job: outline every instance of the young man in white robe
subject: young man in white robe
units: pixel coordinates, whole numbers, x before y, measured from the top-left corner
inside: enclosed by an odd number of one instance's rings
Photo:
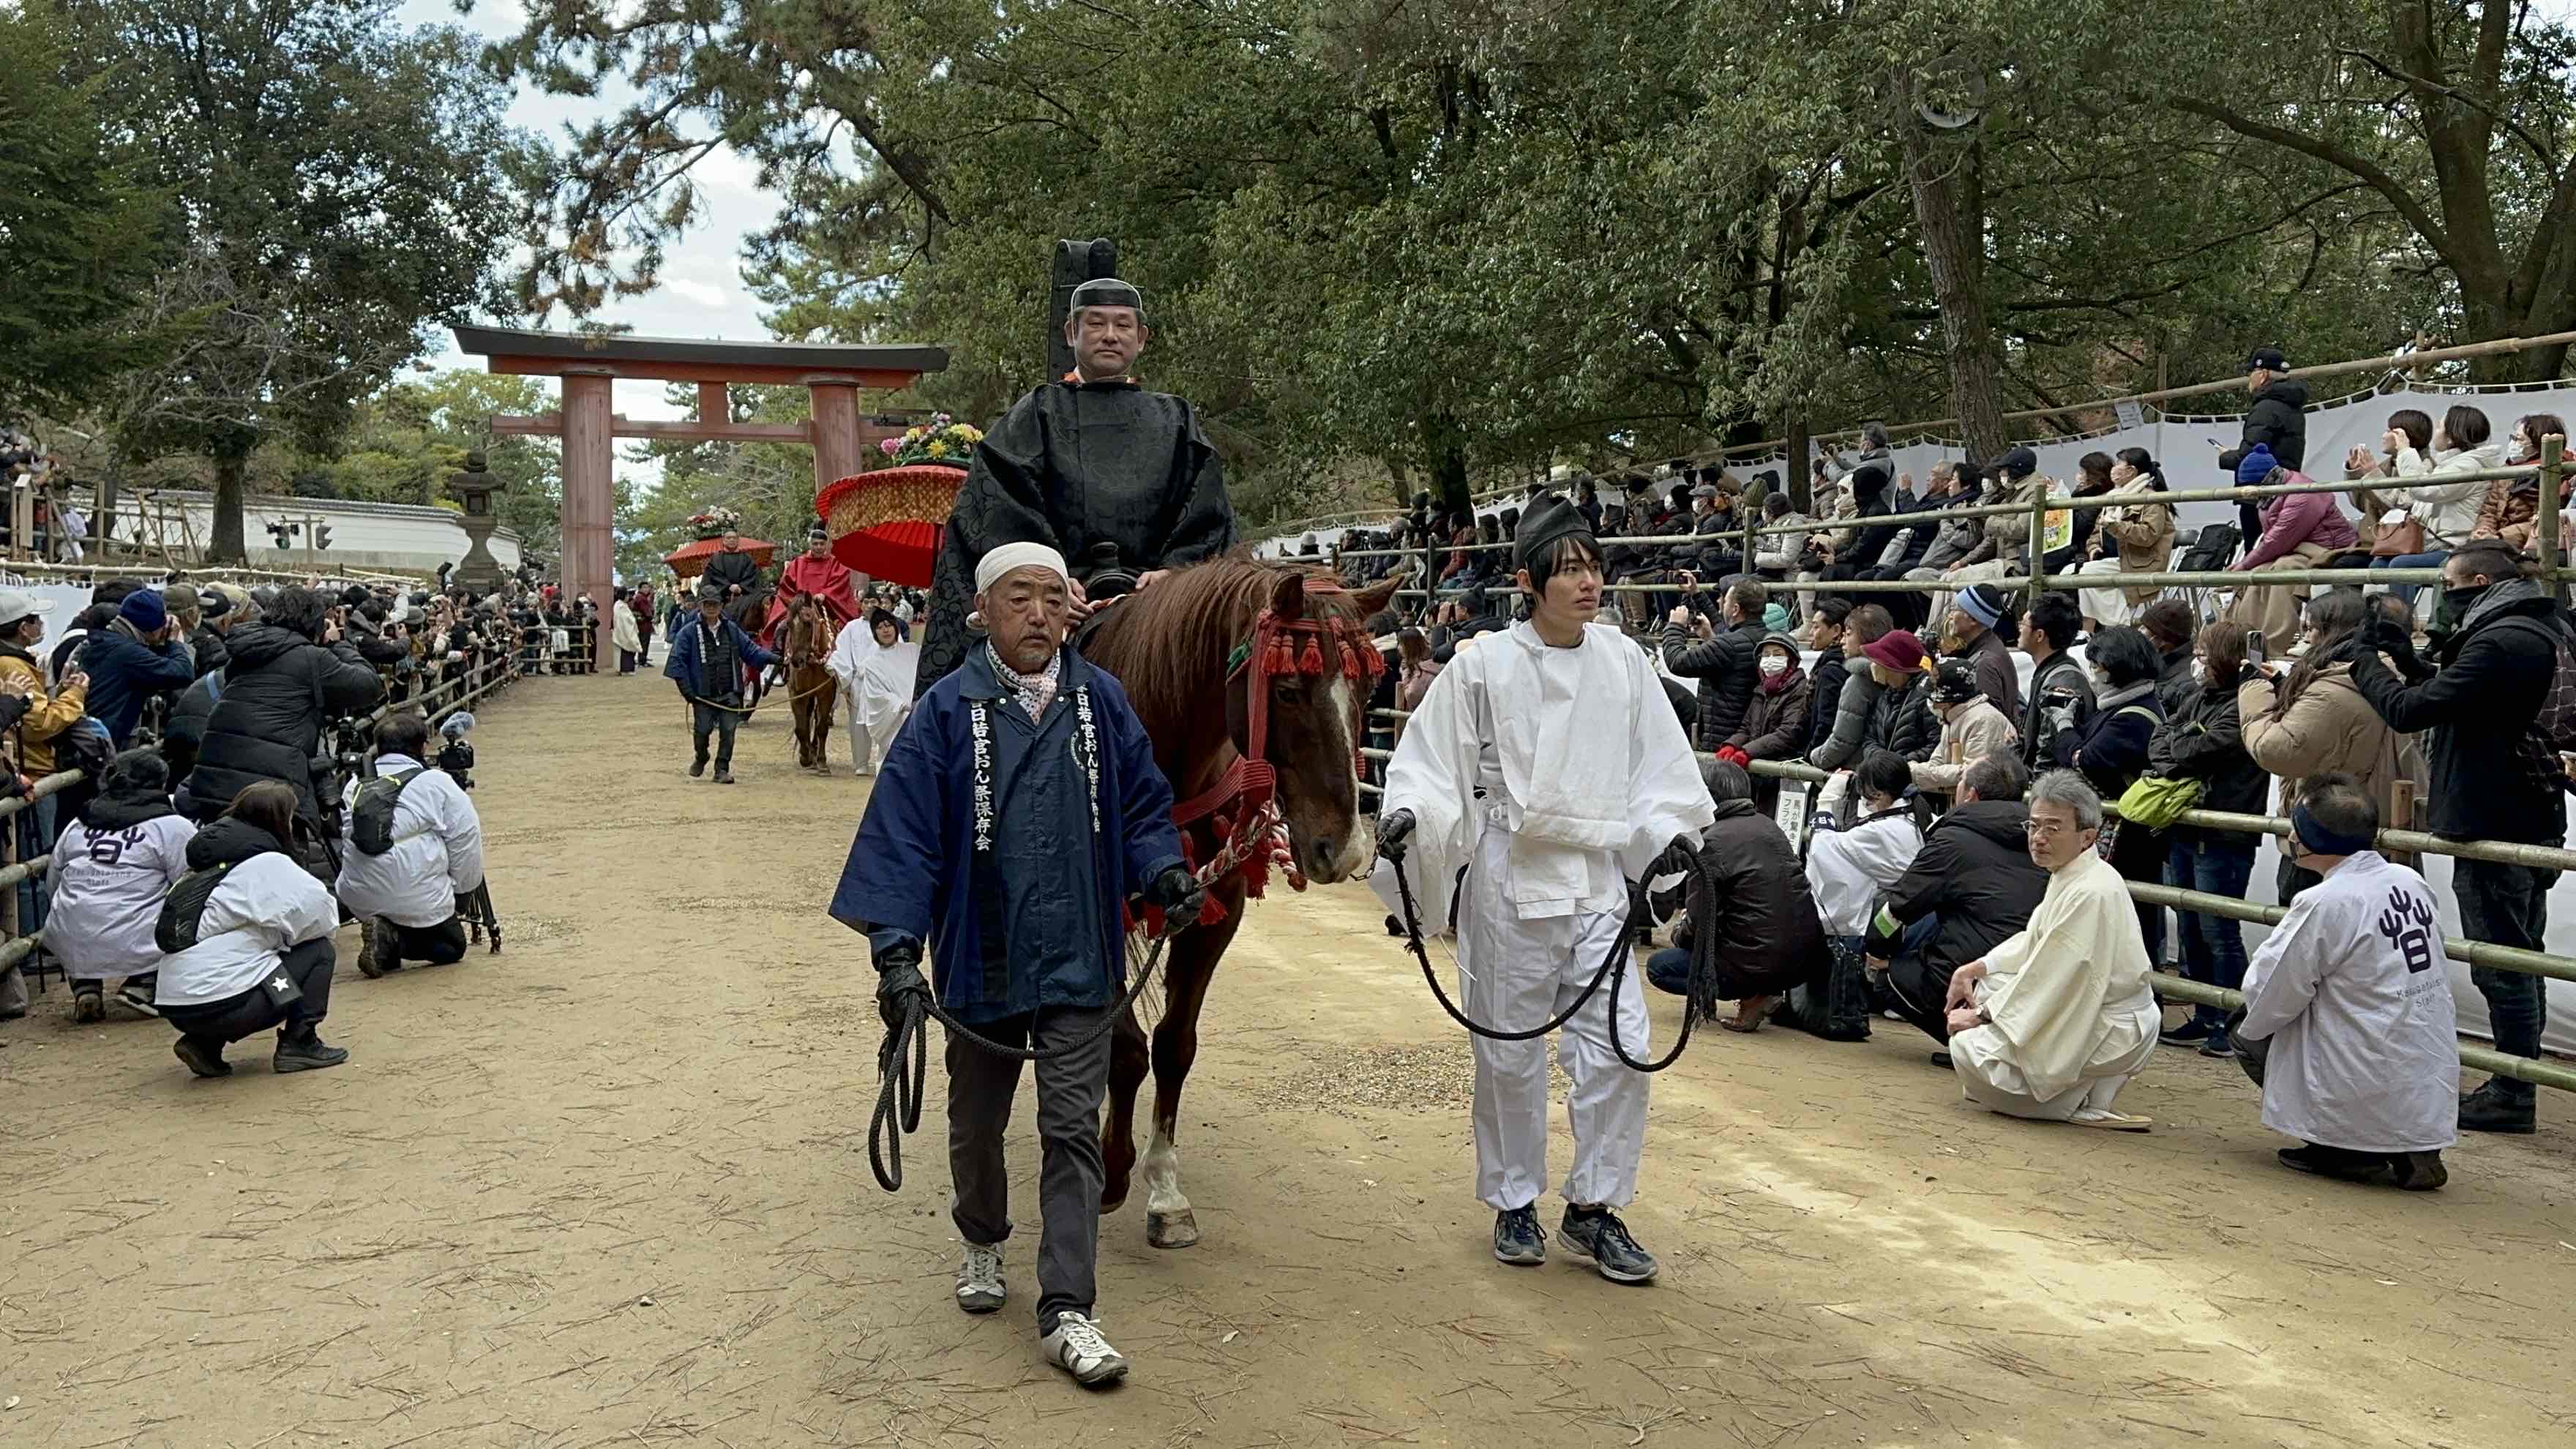
[[[1611,954],[1627,947],[1628,886],[1680,837],[1697,843],[1716,810],[1647,655],[1613,628],[1594,622],[1602,595],[1601,553],[1581,515],[1560,497],[1532,505],[1514,540],[1519,587],[1535,601],[1531,618],[1459,651],[1417,708],[1389,765],[1380,823],[1379,892],[1398,910],[1393,870],[1404,867],[1424,921],[1448,922],[1455,884],[1461,1009],[1496,1030],[1529,1030],[1567,1008]],[[1613,992],[1599,990],[1562,1027],[1559,1055],[1573,1083],[1568,1107],[1575,1147],[1560,1238],[1614,1282],[1650,1282],[1657,1267],[1617,1214],[1633,1200],[1645,1129],[1649,1078],[1621,1063],[1610,1036],[1635,1059],[1647,1055],[1649,1030],[1639,972],[1629,969]],[[1546,1253],[1534,1203],[1547,1186],[1548,1071],[1545,1039],[1504,1041],[1474,1037],[1477,1195],[1496,1211],[1494,1255],[1507,1265],[1537,1265]]]
[[[875,762],[883,758],[911,711],[919,644],[902,640],[895,616],[880,608],[843,626],[826,665],[838,680],[855,775],[875,774]]]
[[[2277,1152],[2284,1166],[2352,1182],[2389,1180],[2406,1190],[2431,1191],[2448,1182],[2441,1152],[2457,1139],[2460,1064],[2455,1006],[2443,960],[2435,897],[2420,875],[2371,849],[2379,824],[2376,802],[2350,775],[2326,774],[2302,782],[2286,847],[2300,866],[2323,875],[2323,883],[2302,893],[2258,949],[2244,979],[2245,1015],[2236,1033],[2240,1057],[2262,1091],[2261,1121],[2304,1144]]]
[[[1954,973],[1947,999],[1948,1051],[1967,1098],[2000,1114],[2116,1130],[2148,1131],[2153,1119],[2113,1110],[2120,1089],[2154,1056],[2162,1017],[2149,985],[2151,967],[2135,912],[2121,876],[2096,850],[2103,818],[2101,799],[2077,772],[2061,769],[2039,777],[2029,792],[2026,834],[2031,859],[2050,873],[2045,894],[2025,929]]]

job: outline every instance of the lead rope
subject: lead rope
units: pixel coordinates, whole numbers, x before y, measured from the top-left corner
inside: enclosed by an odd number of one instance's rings
[[[1714,978],[1713,952],[1694,941],[1692,974],[1679,1036],[1668,1054],[1650,1064],[1631,1055],[1620,1038],[1615,998],[1626,974],[1631,924],[1644,918],[1645,894],[1642,882],[1629,884],[1629,912],[1605,960],[1572,1003],[1543,1025],[1520,1031],[1507,1031],[1478,1023],[1466,1015],[1443,988],[1431,963],[1419,923],[1417,903],[1402,859],[1392,859],[1408,946],[1421,967],[1426,982],[1446,1014],[1473,1035],[1497,1041],[1528,1041],[1559,1029],[1581,1009],[1606,981],[1611,983],[1615,1006],[1606,1013],[1609,1040],[1618,1059],[1632,1070],[1648,1073],[1661,1072],[1678,1060],[1702,1014],[1699,1006]],[[1698,869],[1696,850],[1689,851],[1694,879]]]
[[[881,1089],[869,1130],[870,1167],[879,1185],[888,1192],[898,1192],[902,1186],[901,1136],[919,1129],[926,1082],[926,1023],[934,1016],[952,1036],[997,1057],[1020,1062],[1052,1061],[1089,1047],[1117,1026],[1148,984],[1172,935],[1156,937],[1134,983],[1111,1007],[1099,1027],[1076,1040],[1048,1049],[1010,1047],[982,1036],[955,1019],[926,992],[907,997],[903,1014],[889,1029],[879,1053]],[[907,1048],[911,1057],[908,1073],[903,1069]]]

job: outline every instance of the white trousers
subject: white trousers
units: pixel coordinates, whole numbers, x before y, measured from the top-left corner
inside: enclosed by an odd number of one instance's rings
[[[1480,840],[1459,909],[1459,1004],[1469,1017],[1498,1030],[1527,1030],[1563,1011],[1614,949],[1625,949],[1625,910],[1529,920],[1516,918],[1507,899],[1509,834],[1489,827]],[[1610,1021],[1615,1010],[1621,1045],[1638,1060],[1648,1057],[1650,1029],[1638,969],[1629,966],[1614,1000],[1608,982],[1558,1031],[1558,1060],[1572,1082],[1567,1108],[1576,1151],[1561,1192],[1569,1203],[1621,1207],[1633,1200],[1646,1123],[1649,1077],[1622,1065],[1609,1042]],[[1506,1042],[1474,1036],[1477,1194],[1498,1212],[1530,1205],[1545,1191],[1547,1180],[1549,1077],[1546,1039]]]
[[[1967,1099],[2000,1114],[2045,1121],[2067,1122],[2081,1109],[2109,1110],[2124,1086],[2153,1059],[2162,1022],[2161,1011],[2149,997],[2137,1028],[2140,1042],[2116,1058],[2091,1065],[2083,1079],[2051,1098],[2037,1097],[2019,1067],[2004,1054],[2010,1050],[1998,1031],[1984,1027],[1953,1035],[1947,1047]],[[1978,988],[1982,1000],[1984,982]]]
[[[874,735],[862,724],[855,695],[845,690],[842,697],[845,732],[848,738],[855,773],[863,775],[874,773],[877,762],[883,757],[909,717],[910,709],[900,712]]]
[[[2126,589],[2115,587],[2088,587],[2077,590],[2082,614],[2106,626],[2132,624],[2143,608],[2130,604]],[[2123,571],[2118,558],[2087,559],[2078,567],[2068,571],[2087,576],[2117,575]]]

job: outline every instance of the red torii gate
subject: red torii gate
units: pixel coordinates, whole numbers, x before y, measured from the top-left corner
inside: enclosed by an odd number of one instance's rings
[[[460,352],[487,357],[490,373],[559,377],[562,410],[537,417],[494,417],[490,424],[495,435],[554,436],[562,439],[562,573],[566,595],[595,600],[603,623],[608,618],[613,572],[613,452],[615,438],[798,443],[812,446],[817,488],[861,470],[864,450],[884,434],[861,421],[856,398],[861,387],[894,391],[948,365],[948,351],[938,346],[741,342],[546,332],[486,327],[456,327],[453,332]],[[695,383],[700,393],[697,420],[639,421],[612,414],[611,383],[618,378]],[[728,387],[733,384],[800,385],[809,389],[810,419],[801,423],[736,423],[731,417]]]

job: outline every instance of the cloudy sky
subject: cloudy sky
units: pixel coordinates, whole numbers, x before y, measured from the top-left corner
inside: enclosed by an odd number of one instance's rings
[[[718,150],[693,168],[703,201],[702,215],[715,219],[694,228],[669,249],[657,289],[644,296],[613,301],[600,313],[600,321],[627,324],[636,334],[758,341],[770,335],[760,322],[758,304],[740,284],[738,254],[743,237],[765,227],[777,213],[775,202],[755,187],[753,166],[727,150]],[[559,139],[566,122],[586,122],[611,113],[624,99],[616,92],[593,98],[553,97],[523,87],[510,110],[510,120],[519,127]],[[451,0],[401,0],[397,15],[408,24],[454,24],[494,38],[515,34],[520,27],[519,0],[473,0],[472,12],[459,16]],[[659,382],[620,382],[615,385],[615,410],[633,418],[671,418],[685,415],[664,402]],[[458,353],[445,335],[429,360],[437,368],[482,365]],[[652,481],[660,470],[620,460],[619,469],[640,481]],[[546,325],[567,326],[560,314]]]

